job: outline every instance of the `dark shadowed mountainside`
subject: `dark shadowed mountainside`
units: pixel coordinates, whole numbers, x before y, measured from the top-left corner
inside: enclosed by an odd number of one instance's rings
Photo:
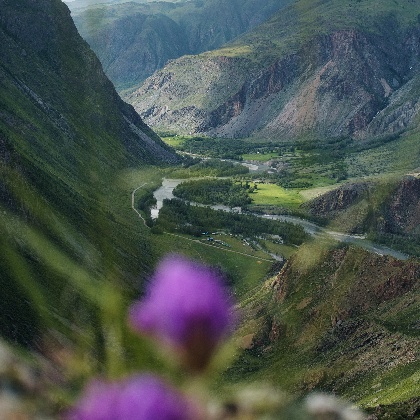
[[[68,318],[67,326],[80,321],[81,301],[90,301],[85,289],[100,279],[138,275],[151,259],[151,252],[144,249],[146,242],[130,231],[125,221],[117,217],[114,211],[117,204],[112,198],[120,171],[131,166],[176,162],[178,157],[143,122],[131,106],[123,102],[103,72],[100,62],[77,32],[67,7],[59,0],[0,0],[0,230],[0,266],[3,303],[0,309],[1,334],[12,340],[28,343],[38,336],[40,325],[54,325],[51,313]],[[78,290],[68,301],[62,297],[70,290]],[[33,312],[34,303],[44,308],[43,314]],[[137,255],[142,249],[143,260],[137,261]]]

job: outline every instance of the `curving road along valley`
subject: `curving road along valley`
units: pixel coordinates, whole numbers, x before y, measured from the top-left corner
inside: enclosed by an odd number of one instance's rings
[[[288,222],[301,225],[307,233],[313,236],[328,238],[341,242],[353,244],[372,252],[382,255],[388,255],[401,260],[406,260],[410,257],[403,253],[385,246],[371,242],[361,235],[352,235],[329,230],[314,223],[304,219],[296,217],[284,215],[267,215],[253,214],[260,217]],[[157,205],[152,210],[152,218],[157,218],[164,199],[170,199],[174,198],[173,191],[176,186],[187,180],[183,179],[168,179],[164,178],[161,187],[154,191],[154,196],[157,201]],[[220,210],[227,211],[238,211],[222,205],[203,205],[209,207]],[[197,203],[190,203],[197,205],[202,205]]]

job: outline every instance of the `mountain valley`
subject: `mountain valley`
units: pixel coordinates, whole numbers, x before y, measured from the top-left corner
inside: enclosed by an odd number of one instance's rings
[[[315,392],[330,393],[362,408],[370,420],[418,418],[420,408],[419,347],[420,259],[420,0],[347,0],[269,0],[264,3],[254,0],[107,1],[91,0],[0,0],[0,279],[3,292],[0,308],[0,357],[12,348],[14,368],[0,370],[0,395],[11,407],[0,404],[0,418],[61,418],[90,377],[120,378],[141,370],[158,372],[180,385],[186,375],[161,355],[147,338],[138,338],[127,324],[127,310],[134,298],[144,294],[153,269],[163,256],[176,252],[210,265],[224,277],[241,316],[237,329],[204,380],[215,397],[234,410],[227,397],[239,389],[267,385],[287,394],[283,418],[306,419],[300,410],[306,395]],[[156,192],[162,184],[174,179],[178,185],[162,203],[156,218]]]
[[[91,7],[77,8],[78,3],[69,3],[76,24],[82,36],[86,39],[100,59],[108,76],[119,89],[130,89],[164,66],[168,60],[175,59],[187,54],[195,54],[216,48],[262,22],[274,12],[290,2],[290,0],[266,0],[262,8],[261,3],[255,0],[240,1],[207,0],[203,1],[152,2],[139,1],[134,3],[115,2],[105,5],[93,0]]]

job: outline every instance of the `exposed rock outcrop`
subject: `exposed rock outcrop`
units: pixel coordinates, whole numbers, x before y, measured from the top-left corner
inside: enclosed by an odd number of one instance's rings
[[[420,89],[420,28],[414,24],[408,28],[402,28],[395,17],[374,17],[372,26],[381,25],[382,31],[356,29],[337,29],[329,33],[305,38],[293,52],[277,53],[275,44],[265,46],[265,51],[272,52],[260,62],[253,60],[253,52],[249,45],[243,46],[234,45],[212,53],[175,60],[145,82],[141,88],[127,99],[152,126],[163,128],[222,137],[235,137],[260,136],[273,139],[293,139],[308,135],[330,138],[350,137],[361,139],[396,135],[416,124],[420,109],[419,95]],[[231,64],[222,66],[216,71],[211,64],[224,61]],[[236,49],[245,49],[246,53],[230,54]],[[235,65],[235,73],[227,69]],[[158,93],[152,86],[160,86]],[[254,48],[261,48],[259,43]]]
[[[316,216],[322,218],[332,219],[342,212],[354,205],[360,200],[366,197],[370,189],[374,188],[373,183],[355,183],[351,184],[346,184],[313,199],[304,205],[304,206],[312,216]]]
[[[420,177],[412,176],[407,176],[399,184],[397,189],[393,194],[387,207],[385,213],[386,223],[384,228],[386,233],[417,235],[420,239]]]

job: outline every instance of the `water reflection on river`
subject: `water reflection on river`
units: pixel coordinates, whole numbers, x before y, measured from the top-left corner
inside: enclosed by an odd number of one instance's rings
[[[162,186],[155,190],[153,194],[157,202],[156,206],[151,210],[151,215],[152,219],[156,219],[158,217],[160,209],[162,208],[164,199],[170,199],[174,198],[173,191],[177,185],[186,180],[187,179],[168,179],[164,178],[162,182]]]
[[[164,199],[170,199],[174,198],[173,191],[177,185],[183,182],[192,180],[191,178],[187,179],[169,179],[163,178],[162,186],[155,190],[153,195],[156,199],[157,203],[155,207],[151,209],[151,215],[152,219],[156,219],[158,217],[160,209],[162,208]],[[193,205],[205,207],[209,207],[215,210],[221,210],[231,212],[236,212],[241,213],[241,207],[231,208],[224,205],[208,205],[197,203],[191,202],[189,203]]]

